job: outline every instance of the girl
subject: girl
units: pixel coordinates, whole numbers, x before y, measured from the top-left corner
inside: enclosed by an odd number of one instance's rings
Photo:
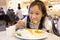
[[[41,29],[41,30],[45,29],[45,28],[44,24],[45,25],[44,21],[45,23],[45,19],[47,15],[46,8],[43,2],[41,1],[33,1],[30,6],[28,12],[29,13],[27,17],[22,20],[20,20],[16,23],[18,24],[16,24],[11,27],[8,28],[12,28],[12,31],[17,29],[24,28],[39,29]],[[51,26],[49,24],[46,25]],[[46,20],[46,22],[47,22],[47,21]]]

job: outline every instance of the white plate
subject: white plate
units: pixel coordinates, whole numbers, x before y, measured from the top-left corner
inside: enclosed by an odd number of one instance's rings
[[[17,37],[23,39],[43,39],[48,37],[48,33],[46,31],[44,35],[37,36],[29,35],[31,34],[27,33],[27,30],[22,29],[24,30],[24,33],[22,33],[22,30],[18,30],[15,35]],[[22,36],[17,35],[17,33],[20,33]],[[22,35],[23,34],[25,35]]]

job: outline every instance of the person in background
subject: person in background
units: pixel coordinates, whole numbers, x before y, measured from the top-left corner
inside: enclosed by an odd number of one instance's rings
[[[57,15],[54,15],[51,20],[52,26],[53,33],[58,36],[60,36],[59,31],[60,28],[59,27],[60,23]]]
[[[52,24],[51,19],[52,19],[51,15],[47,15],[46,19],[45,17],[46,22],[45,20],[45,25],[44,25],[47,31],[48,32],[52,32],[50,33],[54,32],[52,30]],[[47,26],[47,24],[48,24],[48,25]]]
[[[2,7],[0,9],[0,15],[5,15],[5,13]]]
[[[17,20],[21,20],[23,17],[21,9],[20,4],[18,4],[18,10],[16,11],[16,15],[19,19]]]
[[[50,23],[46,23],[45,25],[45,20],[47,22],[46,18],[47,16],[46,8],[43,2],[38,0],[39,1],[33,1],[30,5],[28,12],[28,16],[23,19],[24,20],[19,20],[15,25],[8,27],[11,28],[12,32],[14,29],[15,31],[19,29],[24,28],[37,29],[43,30],[47,31],[45,27],[46,27],[50,26],[48,27],[52,26],[48,24]],[[46,26],[47,25],[49,26]],[[49,29],[48,28],[48,30],[49,30]]]
[[[57,28],[60,36],[60,15],[58,18],[58,27]]]
[[[12,25],[16,23],[16,21],[13,16],[15,15],[15,13],[13,9],[8,9],[7,14],[9,18],[9,25]]]

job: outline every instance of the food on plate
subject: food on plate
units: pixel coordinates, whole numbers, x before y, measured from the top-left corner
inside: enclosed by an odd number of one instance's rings
[[[23,36],[19,33],[17,33],[18,36]]]
[[[39,30],[35,30],[34,32],[38,34],[44,34],[44,32]]]
[[[34,30],[33,34],[38,36],[39,35],[44,35],[45,34],[44,31],[40,30]]]
[[[48,36],[47,33],[41,30],[35,29],[20,29],[22,30],[18,30],[16,34],[16,37],[24,39],[39,39],[46,38]]]
[[[40,36],[45,34],[45,32],[41,30],[35,29],[24,29],[20,31],[16,34],[19,36]]]
[[[32,34],[33,34],[33,31],[30,29],[26,29]]]
[[[44,31],[36,29],[32,30],[33,29],[26,29],[33,35],[38,35],[36,36],[40,35],[44,35],[45,34]]]

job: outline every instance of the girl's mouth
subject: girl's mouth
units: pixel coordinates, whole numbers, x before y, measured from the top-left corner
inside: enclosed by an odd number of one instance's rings
[[[31,23],[32,24],[37,24],[37,21],[36,20],[32,20]]]

